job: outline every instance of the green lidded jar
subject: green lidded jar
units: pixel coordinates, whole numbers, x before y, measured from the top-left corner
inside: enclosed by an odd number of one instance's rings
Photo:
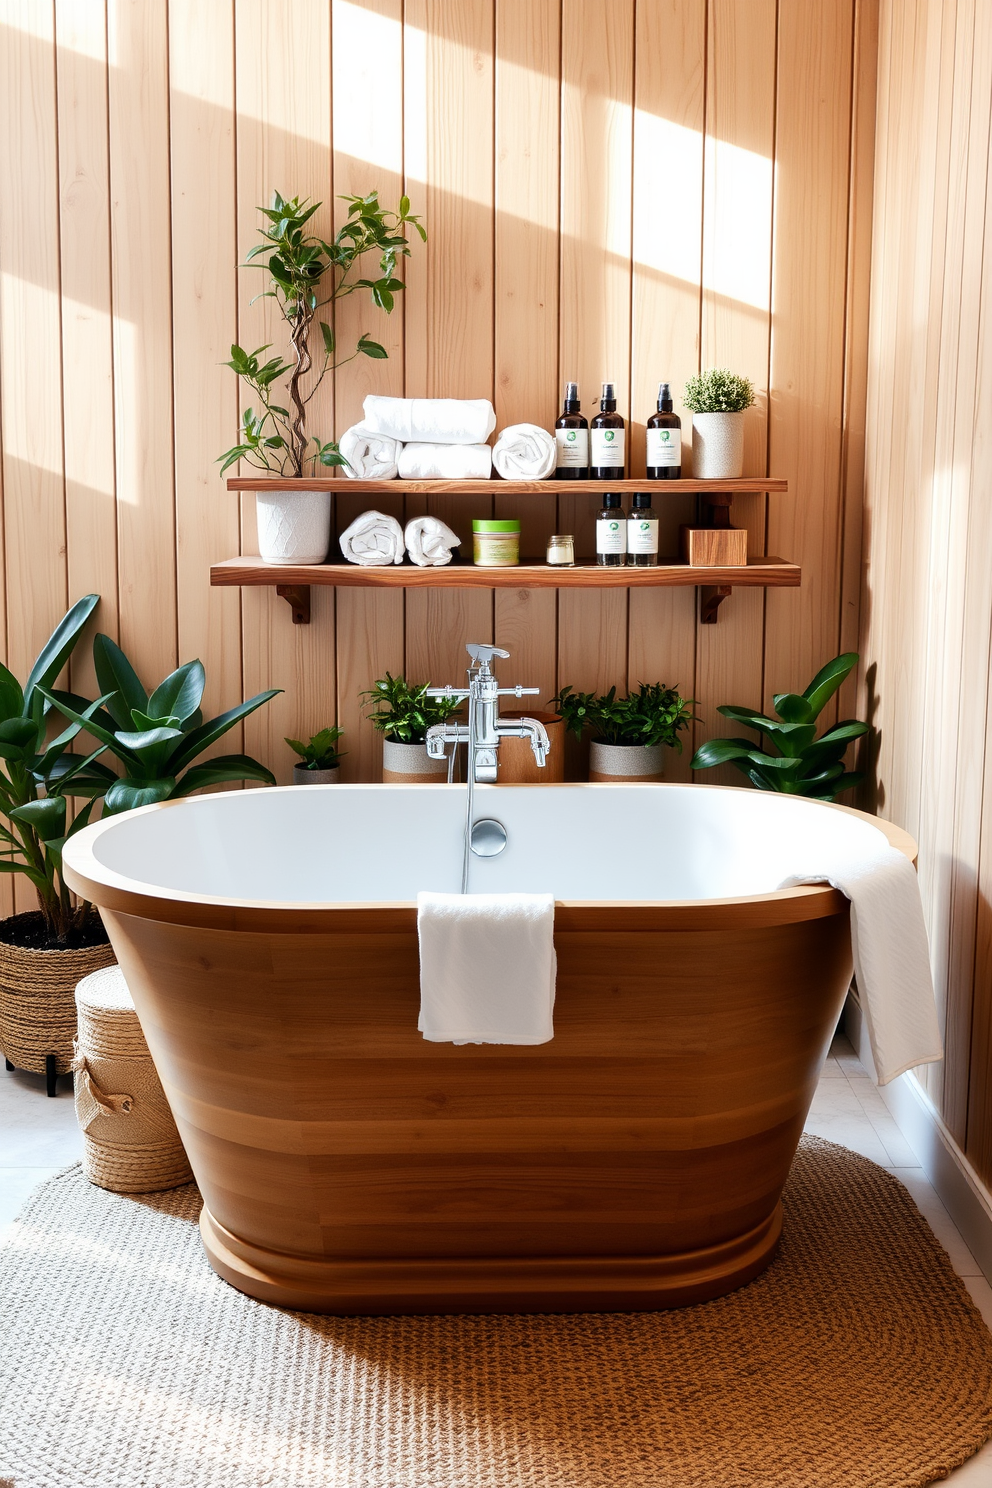
[[[473,553],[475,566],[519,566],[520,519],[505,519],[499,520],[473,519]]]

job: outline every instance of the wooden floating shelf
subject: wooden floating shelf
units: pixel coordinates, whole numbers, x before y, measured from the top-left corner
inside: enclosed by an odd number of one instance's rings
[[[798,587],[801,581],[801,567],[771,555],[749,559],[745,567],[695,567],[668,558],[654,567],[608,568],[584,564],[566,569],[533,561],[509,568],[484,568],[457,562],[438,568],[423,568],[407,563],[385,567],[367,567],[341,562],[312,565],[273,565],[251,556],[225,560],[210,567],[210,585],[222,587],[272,587],[292,605],[294,623],[310,623],[310,585],[383,588],[632,588],[670,586],[702,588],[701,621],[713,624],[719,605],[735,587]]]
[[[378,495],[389,494],[471,494],[483,491],[493,494],[601,493],[615,490],[632,492],[647,490],[659,496],[703,492],[728,495],[751,493],[788,493],[788,479],[756,476],[729,480],[696,480],[661,481],[642,478],[610,481],[594,480],[505,480],[494,476],[483,480],[352,480],[330,477],[295,479],[264,477],[235,477],[227,479],[227,490],[238,492],[293,490],[326,490],[352,494]]]

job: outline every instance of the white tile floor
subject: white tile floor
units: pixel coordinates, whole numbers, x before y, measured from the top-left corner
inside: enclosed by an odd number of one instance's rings
[[[846,1038],[836,1039],[815,1096],[806,1130],[857,1151],[894,1173],[906,1185],[992,1329],[992,1290]],[[46,1098],[43,1077],[0,1071],[0,1238],[34,1187],[81,1156],[81,1142],[75,1120],[70,1078],[60,1079],[57,1099]],[[948,1479],[956,1488],[992,1488],[992,1442]]]

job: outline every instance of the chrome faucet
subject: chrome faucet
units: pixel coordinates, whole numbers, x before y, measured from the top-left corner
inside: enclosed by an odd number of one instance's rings
[[[499,718],[499,696],[520,696],[538,694],[539,688],[500,688],[490,666],[494,658],[509,658],[508,651],[480,643],[469,643],[466,648],[471,659],[467,672],[468,688],[457,689],[450,686],[428,689],[427,696],[468,701],[468,715],[466,724],[447,723],[431,726],[426,732],[426,747],[429,758],[445,759],[447,745],[452,744],[454,753],[461,742],[467,745],[466,777],[467,787],[465,844],[461,892],[467,892],[469,854],[472,842],[474,784],[495,782],[497,778],[498,752],[501,739],[505,737],[528,738],[538,766],[544,768],[551,745],[546,729],[540,721],[530,718],[511,720]]]

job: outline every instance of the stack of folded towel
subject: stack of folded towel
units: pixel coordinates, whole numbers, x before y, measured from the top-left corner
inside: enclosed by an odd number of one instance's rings
[[[493,450],[487,443],[497,421],[489,400],[429,399],[406,399],[372,395],[365,398],[363,420],[340,436],[340,449],[348,463],[346,474],[353,479],[489,479],[494,463],[498,473],[506,479],[543,479],[553,472],[557,456],[554,436],[534,424],[518,424],[503,430]]]
[[[342,553],[348,561],[364,566],[385,566],[402,563],[405,549],[413,562],[419,566],[443,566],[451,561],[452,550],[460,544],[460,539],[442,520],[429,516],[417,517],[408,522],[404,531],[394,517],[371,509],[357,517],[342,534],[339,540]]]

